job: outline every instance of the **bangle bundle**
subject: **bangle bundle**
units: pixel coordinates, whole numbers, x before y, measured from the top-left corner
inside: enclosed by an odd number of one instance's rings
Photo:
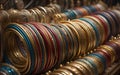
[[[58,23],[58,22],[66,20],[71,19],[79,18],[86,15],[92,14],[93,12],[105,10],[107,7],[104,3],[100,2],[98,4],[90,6],[76,7],[75,9],[65,10],[65,12],[63,13],[61,13],[62,7],[57,4],[50,4],[46,6],[42,7],[44,6],[37,6],[33,8],[27,9],[22,9],[22,6],[24,6],[19,4],[21,2],[19,2],[20,0],[17,1],[19,8],[19,11],[18,9],[14,9],[12,8],[6,11],[4,10],[0,11],[1,15],[2,13],[1,19],[2,27],[4,29],[8,23],[13,22],[21,23],[22,22],[38,22],[47,23],[54,22]],[[1,8],[3,9],[2,6]]]
[[[52,14],[55,14],[61,12],[61,9],[59,5],[55,4],[49,4],[49,5],[44,7],[40,6],[35,7],[30,9],[24,9],[20,10],[14,9],[10,9],[7,11],[10,17],[9,18],[11,22],[19,22],[17,23],[26,22],[32,22],[30,21],[34,22],[32,21],[37,22],[42,22],[47,23],[51,22],[52,18]]]
[[[63,9],[70,9],[76,7],[82,6],[89,5],[97,4],[100,0],[93,0],[95,1],[91,0],[87,1],[88,0],[64,0],[56,1],[58,0],[54,0],[50,2],[55,3],[56,3],[60,5],[62,8]]]
[[[118,15],[119,10],[108,10],[110,11],[99,12],[95,14],[97,15],[86,16],[82,18],[69,21],[64,21],[58,24],[49,24],[33,22],[19,24],[15,23],[12,23],[7,26],[4,32],[5,52],[4,57],[4,61],[7,63],[14,65],[21,73],[22,74],[40,74],[45,72],[54,67],[56,67],[63,63],[67,62],[79,57],[79,56],[83,56],[85,55],[92,50],[102,44],[106,41],[112,36],[116,36],[120,31],[120,27],[119,22],[120,17],[116,15]],[[117,47],[119,46],[119,41],[114,41],[101,46],[100,47],[100,51],[102,48],[103,52],[107,52],[105,56],[105,53],[102,53],[97,50],[97,52],[92,54],[84,58],[86,59],[81,62],[80,60],[80,64],[76,63],[74,64],[79,65],[84,69],[80,69],[80,71],[82,70],[84,71],[79,73],[86,73],[87,71],[92,75],[93,73],[96,74],[102,73],[103,71],[106,67],[106,62],[108,63],[112,63],[118,59],[119,59],[119,55],[119,51]],[[72,70],[68,70],[72,67],[64,67],[63,69],[69,73],[73,73],[74,75],[74,69]],[[83,61],[90,64],[91,65],[86,65]],[[89,68],[93,68],[92,69],[88,71]],[[77,70],[78,71],[79,70],[75,68],[75,70]],[[115,42],[115,44],[112,43]],[[111,61],[109,62],[106,61]],[[102,66],[101,68],[99,67]],[[97,69],[100,68],[99,70]],[[61,68],[60,71],[61,73]]]
[[[111,64],[120,59],[119,54],[120,54],[119,51],[120,44],[119,46],[120,42],[120,39],[114,39],[116,40],[112,40],[108,42],[107,42],[103,45],[99,46],[96,50],[97,51],[84,57],[79,59],[77,59],[73,61],[72,61],[65,65],[60,67],[60,68],[57,69],[52,72],[47,73],[47,75],[59,75],[63,74],[68,75],[68,74],[75,75],[79,75],[77,74],[83,75],[87,74],[92,75],[99,75],[103,73],[107,67],[111,66]]]
[[[90,5],[92,6],[88,5],[90,6],[76,7],[77,8],[67,10],[63,13],[59,13],[54,15],[53,21],[58,22],[56,23],[63,21],[69,20],[70,18],[70,20],[82,17],[86,15],[88,15],[93,14],[93,13],[98,11],[102,11],[108,8],[107,7],[106,5],[102,3],[99,3],[95,5]]]

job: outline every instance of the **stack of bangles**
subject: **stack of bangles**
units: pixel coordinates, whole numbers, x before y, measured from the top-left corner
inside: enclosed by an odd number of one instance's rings
[[[60,14],[62,9],[61,8],[58,4],[50,4],[44,7],[40,6],[35,7],[30,9],[23,9],[19,10],[15,9],[9,9],[8,11],[2,10],[0,11],[1,17],[0,21],[2,24],[2,28],[4,29],[8,23],[13,22],[21,23],[22,22],[34,22],[32,21],[37,22],[46,23],[55,22],[55,23],[65,20],[79,18],[82,16],[84,16],[90,14],[94,12],[105,10],[108,7],[106,6],[102,3],[98,3],[98,4],[91,6],[87,6],[81,7],[83,8],[78,7],[74,10],[68,10],[64,13]]]
[[[116,36],[119,32],[120,34],[120,16],[118,16],[120,12],[120,11],[116,10],[108,10],[108,11],[96,13],[96,15],[88,16],[78,19],[73,19],[75,20],[61,22],[60,24],[48,24],[42,23],[32,22],[21,24],[13,23],[8,25],[4,32],[4,42],[5,42],[4,46],[5,50],[4,59],[5,62],[11,64],[17,68],[21,73],[22,74],[31,74],[35,75],[36,74],[40,74],[45,72],[53,68],[58,66],[62,63],[73,60],[77,57],[77,58],[80,56],[84,56],[89,52],[93,52],[90,50],[92,50],[111,38],[111,36]],[[100,63],[102,63],[100,59],[96,59],[100,57],[95,57],[97,58],[90,58],[91,60],[89,61],[95,61],[95,59],[98,60],[96,66],[99,62],[100,65],[103,65]],[[110,47],[110,55],[111,55],[114,57],[114,53],[112,52]],[[114,58],[112,58],[112,62],[116,59]],[[107,45],[107,49],[109,48]],[[84,69],[83,73],[85,71]],[[105,48],[106,50],[106,45]]]
[[[69,9],[73,8],[77,6],[81,6],[90,5],[96,4],[100,1],[102,0],[51,0],[52,3],[56,3],[60,5],[62,8],[63,9]]]
[[[84,57],[79,59],[77,59],[74,61],[72,61],[67,64],[63,66],[63,65],[59,68],[55,70],[52,72],[45,73],[48,75],[103,75],[101,74],[105,71],[107,67],[111,66],[114,62],[120,60],[120,37],[119,39],[108,41],[110,42],[107,42],[103,45],[99,46],[96,50],[97,51]]]
[[[44,7],[40,6],[35,7],[30,9],[24,9],[20,10],[14,9],[10,9],[6,11],[7,10],[1,10],[0,12],[1,16],[0,17],[0,21],[2,24],[1,25],[3,29],[7,26],[5,25],[8,25],[8,23],[13,22],[19,23],[24,22],[34,22],[32,21],[36,22],[49,23],[50,23],[52,19],[53,14],[56,14],[61,12],[61,9],[59,5],[55,4],[49,4],[49,5]]]
[[[97,4],[89,6],[91,5],[87,6],[79,7],[77,7],[73,9],[64,10],[66,11],[63,13],[59,13],[54,15],[53,20],[55,23],[60,23],[58,22],[70,20],[83,17],[83,16],[92,14],[98,11],[102,11],[108,8],[104,3],[100,2]]]
[[[6,12],[10,15],[10,21],[13,22],[32,22],[30,21],[41,22],[47,23],[51,22],[52,14],[56,14],[61,12],[61,9],[59,5],[55,4],[50,4],[44,7],[40,6],[39,6],[29,9],[24,9],[20,10],[14,9],[10,9]]]

